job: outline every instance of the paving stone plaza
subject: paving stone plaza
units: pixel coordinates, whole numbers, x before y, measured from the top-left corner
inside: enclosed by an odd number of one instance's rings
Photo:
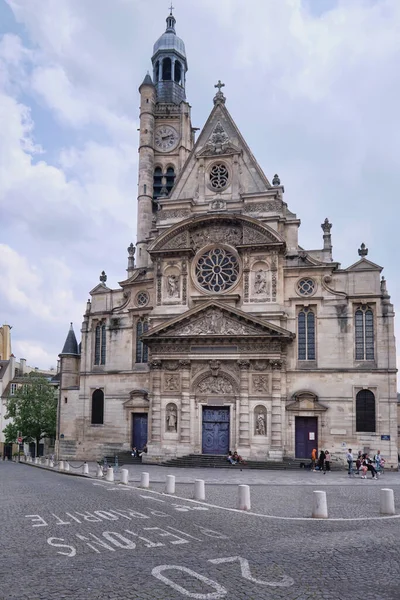
[[[0,526],[3,554],[0,566],[0,600],[95,599],[178,599],[182,598],[242,600],[269,599],[395,600],[399,598],[399,560],[400,510],[392,517],[380,517],[379,501],[381,488],[393,488],[397,510],[400,506],[400,478],[398,473],[387,473],[378,481],[349,479],[345,471],[323,474],[308,472],[258,472],[235,469],[176,469],[139,465],[128,467],[128,485],[119,484],[121,469],[116,470],[113,484],[95,477],[95,464],[89,464],[89,476],[75,476],[83,470],[71,468],[73,476],[33,465],[0,462]],[[313,491],[319,489],[327,492],[329,519],[311,519]],[[251,492],[251,511],[237,511],[238,484],[248,484]],[[204,502],[193,502],[193,482],[200,477],[206,481],[206,498]],[[164,494],[167,475],[176,476],[175,496]],[[150,474],[150,489],[140,489],[139,483],[144,469]]]

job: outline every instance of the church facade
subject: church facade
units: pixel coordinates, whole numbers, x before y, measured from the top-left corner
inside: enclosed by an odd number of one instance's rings
[[[129,245],[127,276],[116,289],[109,289],[104,271],[90,295],[82,325],[80,347],[71,328],[61,355],[61,377],[57,450],[62,458],[94,459],[147,444],[147,463],[190,454],[226,454],[230,448],[246,458],[279,461],[287,457],[309,458],[312,448],[327,449],[340,459],[349,448],[380,450],[388,464],[397,468],[397,430],[396,359],[393,309],[380,266],[367,259],[368,249],[362,243],[352,265],[343,268],[332,256],[331,224],[327,218],[322,223],[321,250],[305,250],[298,245],[299,218],[288,207],[278,175],[269,180],[259,166],[226,107],[223,85],[218,81],[211,114],[196,140],[185,92],[187,64],[184,42],[176,35],[174,15],[168,15],[166,31],[154,45],[152,77],[148,74],[140,87],[140,120],[137,243]]]

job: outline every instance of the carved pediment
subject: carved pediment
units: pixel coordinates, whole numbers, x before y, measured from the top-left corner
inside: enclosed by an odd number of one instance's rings
[[[143,407],[144,408],[148,408],[149,404],[148,391],[144,389],[135,389],[130,392],[129,399],[125,401],[123,405],[125,409],[130,409]]]
[[[144,335],[143,339],[147,341],[156,341],[163,338],[173,338],[242,336],[272,338],[290,341],[295,336],[291,332],[235,309],[214,301],[209,301],[203,305],[189,311],[165,324],[161,325]]]
[[[190,218],[180,222],[158,237],[149,247],[150,254],[154,252],[161,252],[173,250],[191,249],[195,251],[209,244],[225,243],[237,247],[249,245],[263,245],[270,244],[279,245],[283,248],[285,243],[281,235],[267,225],[263,224],[251,217],[243,215],[226,215],[214,214]]]
[[[380,266],[367,259],[363,258],[358,261],[352,265],[347,268],[346,271],[379,271],[379,272],[383,270],[383,267]]]
[[[294,400],[286,405],[286,410],[290,412],[310,412],[319,413],[324,412],[329,409],[327,406],[320,404],[316,395],[311,392],[298,392],[293,396]]]

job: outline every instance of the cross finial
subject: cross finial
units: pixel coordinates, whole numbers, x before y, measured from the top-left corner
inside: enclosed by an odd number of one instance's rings
[[[175,7],[174,8],[171,1],[171,6],[169,7],[170,9],[170,15],[172,15],[172,11],[173,11]]]
[[[225,85],[224,83],[221,83],[221,80],[218,80],[218,83],[213,86],[216,88],[218,88],[218,92],[221,92],[221,88],[226,86]]]

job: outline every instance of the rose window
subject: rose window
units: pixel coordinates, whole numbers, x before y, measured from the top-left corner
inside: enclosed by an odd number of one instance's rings
[[[315,283],[312,279],[306,278],[305,279],[301,279],[297,284],[297,290],[300,295],[304,296],[308,296],[313,294],[315,290]]]
[[[210,177],[210,183],[211,187],[215,190],[222,190],[227,186],[229,177],[229,173],[227,168],[223,163],[219,163],[212,166],[209,177]]]
[[[142,291],[138,293],[136,297],[136,304],[138,307],[142,307],[147,305],[149,300],[149,297],[147,293],[143,291]]]
[[[195,269],[196,278],[201,287],[211,292],[222,292],[232,287],[237,281],[239,273],[239,263],[238,259],[233,253],[221,248],[214,248],[204,253],[198,260]]]

